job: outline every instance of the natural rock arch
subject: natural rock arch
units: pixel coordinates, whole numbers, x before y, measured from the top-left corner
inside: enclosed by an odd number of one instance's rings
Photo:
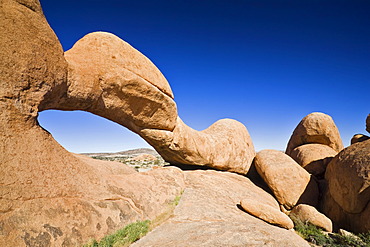
[[[219,169],[245,174],[248,170],[255,154],[253,145],[248,132],[244,125],[234,120],[228,119],[220,120],[205,130],[200,132],[189,128],[177,115],[177,109],[170,86],[162,74],[150,60],[128,44],[113,34],[101,32],[97,32],[86,35],[64,54],[68,64],[68,78],[66,87],[63,87],[64,91],[59,91],[57,100],[47,97],[40,105],[39,110],[51,109],[68,110],[84,110],[106,118],[126,127],[141,136],[150,144],[170,163],[177,164],[204,165]]]

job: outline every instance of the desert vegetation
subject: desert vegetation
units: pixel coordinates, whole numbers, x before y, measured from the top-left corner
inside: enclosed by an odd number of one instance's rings
[[[169,164],[158,154],[154,150],[148,149],[139,149],[135,150],[131,150],[117,153],[93,153],[85,154],[90,157],[96,159],[108,161],[115,161],[120,162],[126,165],[131,167],[140,172],[149,170],[155,167],[162,167]]]
[[[147,234],[149,231],[150,221],[148,220],[144,220],[146,221],[139,221],[130,224],[110,235],[108,235],[103,238],[98,242],[97,240],[93,240],[89,243],[83,246],[86,247],[121,247],[128,246],[132,243],[136,241]]]
[[[136,222],[129,224],[123,228],[118,230],[112,234],[108,235],[104,237],[98,242],[95,238],[88,243],[82,246],[85,247],[124,247],[128,246],[134,242],[138,240],[144,236],[150,231],[170,218],[173,214],[174,209],[178,205],[181,198],[182,192],[172,200],[168,205],[168,206],[163,213],[159,215],[153,220],[136,221]]]
[[[294,230],[303,238],[311,244],[311,246],[346,247],[370,247],[370,232],[356,235],[348,232],[342,231],[342,234],[338,233],[329,233],[325,232],[321,229],[314,225],[308,222],[303,222],[295,217],[291,217],[294,223]]]

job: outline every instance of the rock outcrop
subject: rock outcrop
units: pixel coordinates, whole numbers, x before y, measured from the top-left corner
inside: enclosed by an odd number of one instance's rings
[[[270,188],[280,204],[284,206],[287,210],[293,208],[298,202],[316,205],[318,198],[318,188],[316,182],[312,180],[310,174],[296,163],[295,161],[283,152],[274,150],[263,150],[258,152],[254,160],[254,164],[259,174]]]
[[[293,150],[298,147],[305,144],[313,144],[313,143],[326,145],[330,147],[337,152],[341,151],[343,148],[343,144],[338,130],[334,122],[331,117],[323,113],[316,112],[308,115],[304,118],[301,121],[295,129],[288,143],[286,152],[289,156]]]
[[[292,150],[290,154],[291,157],[307,171],[311,174],[316,176],[323,175],[325,172],[327,165],[331,160],[338,152],[326,145],[320,144],[304,144],[306,145],[299,146]]]
[[[359,142],[360,142],[370,139],[370,137],[362,134],[358,134],[354,135],[351,139],[351,145],[356,143]]]
[[[319,212],[316,208],[309,205],[302,204],[298,204],[300,205],[295,206],[291,212],[290,212],[289,216],[297,218],[303,222],[308,222],[318,227],[319,227],[328,232],[332,232],[332,228],[333,229],[331,220],[323,214]]]
[[[128,128],[141,136],[158,151],[167,162],[174,164],[180,164],[201,165],[223,170],[246,174],[253,160],[255,153],[252,141],[246,127],[235,120],[225,119],[218,121],[207,129],[203,131],[196,131],[185,124],[177,115],[177,110],[169,84],[157,68],[143,55],[124,41],[112,34],[101,32],[95,32],[87,35],[77,42],[65,55],[69,65],[68,82],[66,94],[51,108],[65,110],[85,110],[116,122]]]
[[[238,205],[241,199],[247,199],[268,207],[277,208],[277,202],[273,197],[252,183],[248,178],[235,174],[227,172],[219,172],[210,170],[204,171],[186,171],[185,174],[187,187],[184,192],[179,203],[174,212],[174,216],[169,220],[132,245],[133,247],[146,246],[176,246],[180,247],[191,246],[309,246],[305,241],[292,231],[269,224],[239,209]]]
[[[366,131],[370,133],[370,113],[367,117],[366,122]]]
[[[328,189],[323,202],[323,212],[330,217],[338,227],[357,232],[365,232],[370,230],[370,225],[369,221],[370,209],[370,140],[368,140],[351,145],[339,153],[329,164],[326,171],[325,176],[328,183]]]

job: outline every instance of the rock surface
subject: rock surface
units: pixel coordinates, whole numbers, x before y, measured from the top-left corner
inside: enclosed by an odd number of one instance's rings
[[[366,122],[366,131],[370,133],[370,113],[367,117]]]
[[[139,134],[150,143],[166,161],[175,164],[183,164],[208,166],[216,169],[245,174],[248,172],[255,155],[254,147],[248,131],[245,126],[236,120],[228,119],[223,119],[218,121],[205,130],[201,131],[196,131],[185,124],[179,117],[175,128],[172,132],[154,129],[144,129]]]
[[[273,197],[256,186],[245,177],[227,172],[218,172],[209,170],[207,171],[189,171],[185,172],[187,187],[184,192],[172,218],[132,245],[133,247],[144,246],[176,246],[180,247],[185,246],[309,246],[305,241],[292,231],[273,226],[250,215],[240,210],[237,206],[242,198],[254,200],[259,203],[275,208],[278,204]]]
[[[0,91],[1,135],[2,139],[9,128],[16,128],[15,125],[21,129],[20,125],[25,124],[33,125],[34,120],[37,115],[39,105],[44,102],[47,97],[58,97],[58,88],[63,86],[67,78],[67,64],[63,56],[63,50],[56,36],[45,19],[40,5],[38,0],[19,1],[11,0],[2,0],[0,7],[0,40],[1,44],[0,53]]]
[[[332,228],[333,229],[331,220],[323,214],[319,212],[316,208],[309,205],[302,204],[298,204],[300,205],[295,206],[289,215],[292,216],[296,217],[302,221],[303,222],[308,222],[314,225],[323,229],[328,232],[332,232]]]
[[[370,229],[370,181],[370,140],[357,143],[348,147],[338,154],[329,164],[325,176],[328,182],[328,187],[324,195],[322,205],[322,210],[333,222],[335,229],[342,228],[354,232],[368,232]]]
[[[321,211],[326,215],[332,220],[334,232],[340,229],[340,228],[348,230],[355,233],[365,233],[369,231],[370,227],[370,221],[368,220],[370,217],[370,204],[368,204],[362,212],[357,214],[345,212],[337,202],[333,198],[330,193],[328,189],[326,189],[323,196],[321,206]]]
[[[60,167],[69,172],[64,172],[57,167],[46,165],[36,171],[32,172],[30,166],[23,167],[24,171],[28,173],[20,182],[28,186],[19,191],[19,185],[11,181],[16,178],[8,178],[6,190],[2,190],[1,211],[0,219],[1,231],[0,246],[24,246],[73,246],[85,243],[92,238],[100,238],[136,220],[152,219],[163,212],[167,206],[184,188],[184,180],[181,170],[173,168],[161,168],[145,173],[140,173],[117,162],[102,161],[76,155],[74,164],[69,160],[68,167]],[[45,177],[38,176],[37,172],[41,172]],[[10,194],[4,194],[9,190],[13,192]],[[60,174],[52,177],[51,174]]]
[[[370,201],[370,139],[350,146],[338,154],[329,164],[325,176],[328,183],[330,193],[335,201],[343,208],[343,210],[349,213],[361,213]]]
[[[313,143],[326,145],[330,147],[337,152],[341,151],[343,148],[343,144],[338,130],[334,122],[331,117],[323,113],[315,112],[308,115],[304,118],[301,121],[295,129],[288,143],[286,152],[289,156],[293,150],[297,147],[306,144],[311,144]]]
[[[270,188],[280,204],[284,205],[285,208],[290,209],[294,207],[304,193],[313,193],[314,201],[317,201],[318,197],[318,190],[317,185],[312,187],[308,186],[312,177],[291,158],[283,152],[274,150],[263,150],[258,152],[254,160],[254,164],[259,174]]]
[[[320,144],[304,144],[306,145],[299,146],[292,150],[290,156],[300,165],[312,175],[320,175],[324,173],[326,169],[327,165],[331,160],[338,152],[334,151],[333,149],[326,145]]]
[[[259,202],[254,199],[242,199],[240,203],[241,206],[244,210],[252,215],[257,217],[271,224],[279,226],[288,229],[292,229],[294,226],[294,224],[290,218],[285,214],[281,212],[278,206],[277,207],[273,207],[269,205],[265,204]]]

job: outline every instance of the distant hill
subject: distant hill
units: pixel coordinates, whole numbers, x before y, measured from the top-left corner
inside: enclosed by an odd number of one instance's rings
[[[142,154],[150,154],[156,156],[160,156],[154,149],[148,148],[137,148],[139,149],[135,149],[123,151],[111,153],[82,153],[83,155],[92,156],[130,156],[134,155],[135,156]]]

